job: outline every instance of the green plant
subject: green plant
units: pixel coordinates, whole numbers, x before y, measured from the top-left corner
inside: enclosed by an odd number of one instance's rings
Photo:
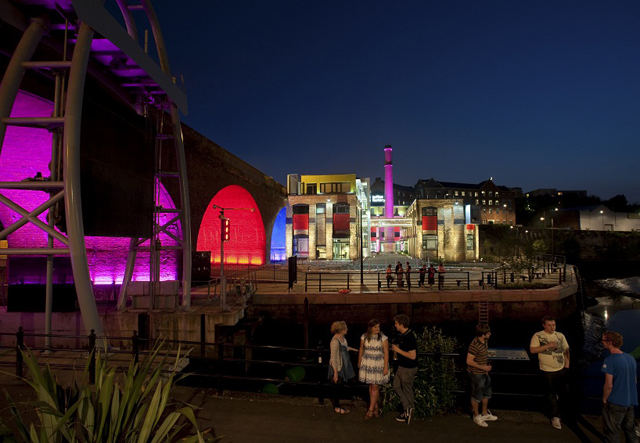
[[[455,372],[455,365],[454,358],[440,355],[453,352],[457,347],[457,342],[455,338],[444,336],[439,328],[433,327],[425,327],[421,334],[417,336],[418,346],[418,373],[414,381],[415,405],[416,403],[415,413],[417,417],[429,417],[439,414],[443,414],[452,410],[455,404],[455,392],[458,388],[458,383]],[[399,409],[400,401],[390,383],[383,387],[381,394],[383,410],[392,411]],[[434,353],[437,355],[420,355],[420,353]]]
[[[118,442],[176,442],[186,423],[178,420],[185,417],[196,429],[195,434],[179,440],[185,442],[198,442],[215,441],[208,435],[211,430],[199,431],[197,425],[193,408],[186,406],[176,410],[169,406],[169,396],[174,383],[177,379],[175,369],[184,358],[178,349],[176,359],[167,376],[163,373],[168,363],[168,354],[159,355],[162,345],[158,345],[141,364],[131,363],[127,371],[121,376],[117,375],[115,367],[110,367],[98,352],[95,359],[95,385],[88,384],[89,374],[89,363],[71,386],[63,387],[53,373],[48,364],[41,370],[33,353],[29,350],[22,353],[32,379],[27,381],[36,393],[37,400],[29,403],[36,411],[39,423],[26,423],[23,414],[5,389],[14,426],[17,430],[17,437],[24,442],[50,442],[54,443],[79,442],[113,443]],[[0,421],[0,430],[8,427]]]

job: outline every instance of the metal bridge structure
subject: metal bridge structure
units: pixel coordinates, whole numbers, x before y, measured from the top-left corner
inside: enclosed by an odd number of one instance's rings
[[[85,330],[93,329],[98,337],[104,336],[90,276],[82,208],[81,163],[81,123],[86,116],[83,110],[87,79],[98,84],[156,127],[153,132],[155,146],[153,224],[149,237],[131,237],[119,302],[125,299],[139,252],[144,250],[149,257],[150,293],[160,281],[159,256],[166,250],[177,251],[181,261],[179,282],[182,294],[181,308],[190,308],[191,264],[191,227],[187,168],[179,113],[187,114],[187,99],[171,72],[163,35],[153,7],[149,0],[114,0],[108,9],[103,0],[0,0],[1,52],[9,57],[0,86],[0,160],[4,149],[7,131],[13,128],[34,128],[48,131],[51,137],[48,177],[38,174],[33,178],[0,182],[0,203],[18,215],[0,233],[0,241],[28,225],[46,233],[47,244],[37,247],[9,247],[1,252],[9,256],[47,256],[46,285],[45,333],[51,333],[54,256],[69,256],[77,297]],[[46,94],[53,99],[52,115],[11,115],[20,90],[30,89],[22,83],[31,74],[47,80],[35,86],[52,85],[54,90]],[[47,196],[36,208],[26,208],[10,196],[14,190]],[[159,195],[167,187],[177,190],[174,207],[159,205]],[[58,229],[56,223],[63,217],[66,229]],[[174,170],[163,169],[163,163],[175,166]],[[7,35],[16,37],[17,43],[14,47]],[[172,244],[165,244],[168,237]]]

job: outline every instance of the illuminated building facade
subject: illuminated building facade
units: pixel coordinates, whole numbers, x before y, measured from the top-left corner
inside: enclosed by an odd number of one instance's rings
[[[516,225],[515,204],[516,192],[504,186],[498,186],[491,179],[475,184],[448,182],[439,182],[432,178],[428,180],[419,180],[415,187],[415,197],[419,199],[447,199],[464,206],[470,205],[470,223],[487,224],[499,224]]]
[[[313,175],[304,175],[290,174],[287,181],[288,197],[286,220],[286,255],[315,260],[354,260],[360,258],[361,250],[364,257],[369,255],[369,235],[370,225],[369,206],[370,194],[369,179],[359,179],[353,174]]]
[[[476,224],[471,222],[471,205],[464,205],[448,199],[416,199],[408,207],[404,218],[411,221],[407,228],[403,229],[402,236],[406,245],[406,250],[409,255],[431,262],[442,260],[449,262],[471,262],[479,259],[479,233]]]

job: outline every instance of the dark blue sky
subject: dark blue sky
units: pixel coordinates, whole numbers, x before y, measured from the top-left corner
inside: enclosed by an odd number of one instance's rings
[[[421,178],[476,183],[493,176],[496,184],[532,190],[538,188],[583,189],[604,199],[623,193],[630,202],[640,201],[640,2],[636,0],[569,1],[473,0],[360,1],[306,0],[155,1],[174,73],[184,75],[190,110],[184,121],[213,141],[284,184],[287,174],[355,173],[362,177],[383,177],[383,146],[393,145],[395,183],[412,186]]]

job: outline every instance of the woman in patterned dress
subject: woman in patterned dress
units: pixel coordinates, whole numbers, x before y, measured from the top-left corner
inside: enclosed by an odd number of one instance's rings
[[[361,338],[358,360],[359,374],[359,381],[369,385],[370,404],[366,414],[365,419],[380,415],[378,401],[380,393],[379,386],[389,382],[389,354],[388,339],[381,331],[379,320],[373,319],[369,321],[367,331]]]

